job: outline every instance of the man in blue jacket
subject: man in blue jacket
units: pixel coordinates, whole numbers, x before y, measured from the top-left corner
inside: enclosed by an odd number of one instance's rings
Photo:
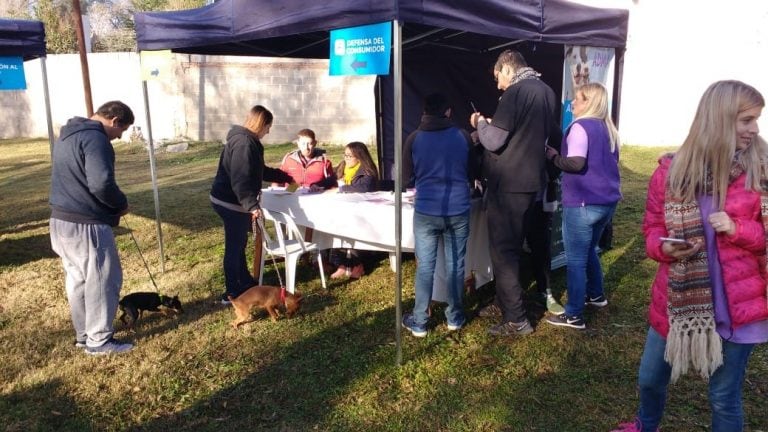
[[[116,313],[122,281],[122,271],[112,227],[118,225],[121,216],[128,212],[128,200],[117,184],[114,177],[115,153],[110,141],[120,137],[134,121],[134,115],[128,106],[118,100],[103,104],[90,119],[74,117],[61,129],[60,136],[53,147],[51,188],[49,201],[52,211],[49,224],[52,248],[61,257],[66,276],[65,285],[76,336],[75,346],[92,355],[128,352],[134,345],[113,339],[113,321]]]
[[[471,139],[467,132],[453,125],[450,119],[451,109],[445,97],[438,93],[426,96],[424,112],[419,128],[408,137],[403,147],[403,178],[409,183],[414,182],[416,189],[414,221],[415,253],[418,260],[415,282],[415,304],[412,314],[405,314],[402,325],[416,337],[427,336],[428,309],[432,296],[433,282],[439,239],[443,239],[446,268],[448,307],[444,310],[449,331],[459,330],[466,320],[463,308],[464,262],[469,231],[471,190],[470,183],[473,179],[473,147]]]

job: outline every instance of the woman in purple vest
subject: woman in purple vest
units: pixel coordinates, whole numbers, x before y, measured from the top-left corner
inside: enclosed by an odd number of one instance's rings
[[[568,301],[563,314],[546,317],[546,322],[554,325],[579,329],[585,329],[583,314],[585,305],[603,307],[608,304],[604,294],[602,269],[596,249],[603,230],[610,220],[621,197],[618,161],[619,157],[619,141],[618,132],[610,117],[608,95],[605,87],[598,83],[591,83],[579,87],[572,102],[572,111],[575,119],[565,132],[562,144],[562,156],[553,148],[547,146],[547,157],[562,170],[563,238],[567,264],[567,283]]]

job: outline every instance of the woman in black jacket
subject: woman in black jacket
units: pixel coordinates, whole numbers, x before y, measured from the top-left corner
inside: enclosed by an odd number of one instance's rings
[[[217,171],[210,193],[210,198],[213,208],[223,221],[225,236],[224,268],[226,291],[222,297],[222,303],[229,304],[228,296],[234,298],[252,286],[257,284],[247,267],[245,250],[248,240],[248,233],[252,225],[252,221],[261,215],[260,202],[262,182],[291,183],[292,179],[287,173],[264,165],[264,148],[259,140],[268,134],[273,121],[273,114],[263,106],[257,105],[250,109],[243,127],[236,125],[231,128],[221,154]]]

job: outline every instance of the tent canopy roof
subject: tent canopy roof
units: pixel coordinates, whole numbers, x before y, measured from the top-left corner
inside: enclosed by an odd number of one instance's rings
[[[22,56],[24,60],[28,60],[40,57],[45,57],[46,53],[45,32],[43,23],[39,21],[7,19],[0,19],[0,56]]]
[[[277,2],[255,2],[247,0],[220,0],[212,5],[186,11],[139,13],[135,15],[138,49],[143,50],[171,49],[180,53],[315,58],[328,58],[328,30],[396,20],[404,23],[404,50],[424,49],[426,53],[438,47],[482,53],[497,49],[501,45],[527,41],[623,48],[626,43],[628,16],[627,10],[594,8],[562,0],[477,0],[472,2],[437,0],[331,0],[310,3],[303,0],[284,0]]]

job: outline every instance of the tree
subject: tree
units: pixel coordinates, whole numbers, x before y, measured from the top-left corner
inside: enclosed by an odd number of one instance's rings
[[[24,19],[29,19],[32,17],[30,12],[28,0],[3,0],[3,2],[0,2],[0,17],[4,17]]]
[[[136,50],[134,13],[138,11],[155,11],[178,10],[200,7],[205,4],[206,0],[91,0],[88,7],[88,13],[92,29],[93,52],[132,51]]]
[[[132,51],[136,49],[134,13],[138,11],[159,11],[182,10],[200,7],[209,2],[205,0],[80,0],[82,4],[81,10],[88,16],[91,30],[92,51],[99,52]],[[46,33],[47,49],[48,54],[74,53],[78,50],[76,30],[73,13],[72,0],[0,0],[0,16],[19,18],[36,19],[44,23]]]
[[[33,9],[35,18],[43,22],[45,27],[46,34],[47,52],[52,54],[77,52],[77,39],[75,30],[76,26],[73,20],[72,5],[70,1],[66,0],[37,0],[32,9]]]
[[[133,11],[131,2],[127,0],[118,0],[113,2],[95,1],[88,6],[88,14],[91,30],[92,51],[97,52],[109,52],[132,51],[136,49],[135,34],[133,27]]]

